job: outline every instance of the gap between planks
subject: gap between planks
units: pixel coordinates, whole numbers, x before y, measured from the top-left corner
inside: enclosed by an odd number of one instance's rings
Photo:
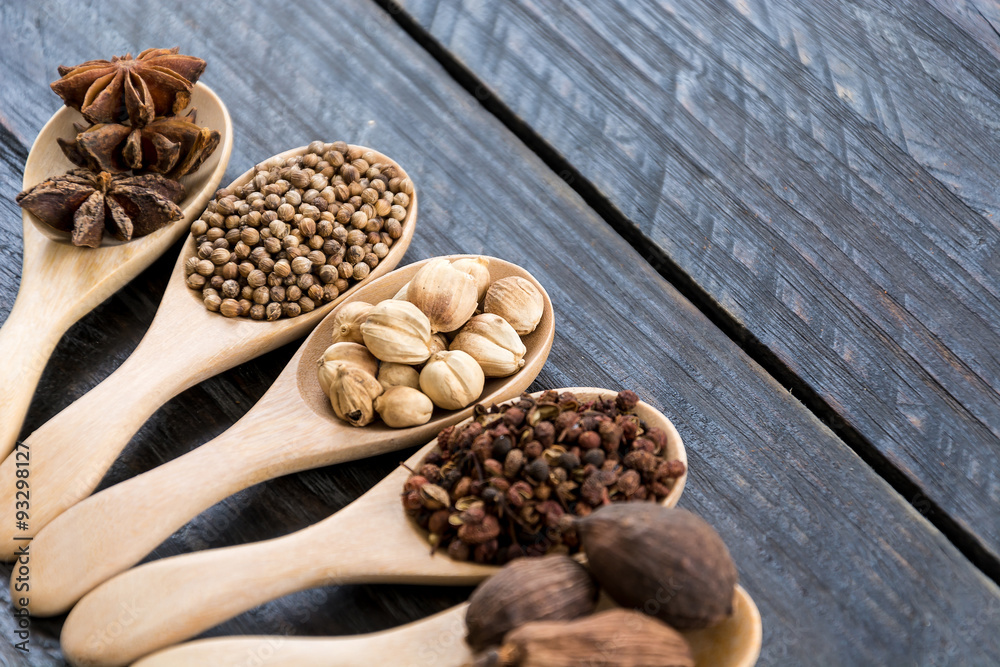
[[[896,466],[772,351],[720,305],[657,245],[653,243],[625,215],[550,144],[521,119],[501,100],[494,95],[488,85],[450,53],[437,39],[410,17],[402,7],[392,0],[372,0],[384,11],[464,89],[521,141],[572,189],[646,261],[772,378],[787,390],[849,447],[899,494],[934,526],[976,567],[996,583],[1000,584],[1000,559],[996,558],[969,532],[924,493],[916,483]]]

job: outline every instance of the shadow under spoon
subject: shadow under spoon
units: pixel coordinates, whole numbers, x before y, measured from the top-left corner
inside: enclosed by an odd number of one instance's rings
[[[198,110],[199,125],[220,132],[220,144],[199,170],[180,179],[187,193],[180,204],[184,214],[182,218],[150,234],[126,243],[107,242],[97,249],[75,247],[69,242],[69,235],[50,228],[26,211],[22,211],[23,231],[23,255],[21,281],[16,301],[0,332],[0,348],[4,353],[4,362],[0,367],[0,381],[4,394],[0,407],[0,458],[5,457],[13,450],[40,376],[57,343],[70,326],[138,275],[183,235],[217,189],[227,167],[233,143],[232,123],[225,105],[206,85],[198,83],[192,91],[191,106]],[[56,138],[69,139],[77,134],[72,124],[83,119],[79,111],[63,106],[45,124],[31,147],[24,169],[23,188],[28,188],[76,167],[63,155]]]
[[[19,464],[13,453],[0,466],[0,560],[11,560],[23,539],[33,535],[58,515],[90,494],[142,424],[164,403],[191,386],[305,335],[334,307],[359,287],[391,271],[401,260],[413,236],[417,213],[416,190],[403,223],[403,233],[366,279],[333,301],[297,317],[258,322],[245,317],[229,318],[207,310],[199,293],[187,287],[184,263],[197,252],[194,238],[189,236],[174,267],[153,322],[134,352],[105,380],[33,432],[15,453],[30,460],[30,473],[31,511],[26,530],[16,530],[16,483]],[[252,168],[234,181],[231,187],[242,185],[255,175]],[[305,147],[284,152],[276,157],[286,158],[306,152]],[[391,159],[377,153],[380,161],[396,165]]]
[[[468,604],[461,604],[427,618],[384,631],[355,636],[298,638],[283,636],[261,636],[227,637],[198,640],[161,650],[134,663],[133,667],[181,667],[197,664],[210,664],[216,667],[245,667],[254,657],[270,667],[370,667],[375,664],[414,667],[457,667],[472,663],[473,655],[465,641],[466,629],[465,618]],[[680,631],[690,646],[697,667],[753,667],[759,656],[762,640],[762,626],[759,611],[747,591],[737,585],[734,597],[733,614],[717,626],[708,629]]]
[[[414,521],[407,517],[400,501],[404,482],[436,444],[436,437],[360,498],[319,523],[283,537],[245,545],[197,552],[154,561],[123,573],[90,592],[71,611],[62,630],[61,645],[65,656],[75,665],[112,666],[128,664],[156,650],[190,638],[242,612],[279,597],[305,589],[334,584],[391,583],[434,585],[471,585],[496,572],[498,567],[453,560],[440,551],[432,554],[429,543]],[[666,458],[687,462],[681,438],[669,420],[653,407],[640,401],[635,411],[649,426],[662,428],[667,434]],[[567,388],[583,400],[615,396],[617,392],[595,388]],[[684,472],[662,503],[671,507],[678,502],[688,475]],[[114,632],[108,632],[108,623],[124,611],[129,610],[128,621],[114,624]]]
[[[437,410],[428,424],[404,429],[391,429],[380,422],[358,429],[336,418],[318,382],[317,362],[330,342],[334,326],[335,309],[312,333],[262,399],[231,428],[213,440],[166,464],[95,494],[60,515],[37,535],[32,543],[30,612],[38,617],[64,613],[89,590],[136,563],[179,528],[223,498],[262,481],[301,470],[357,459],[424,443],[442,429],[471,415],[472,407],[459,411]],[[523,339],[527,350],[524,367],[511,377],[490,379],[479,402],[500,402],[520,395],[538,375],[550,351],[554,333],[552,306],[544,289],[526,270],[502,260],[489,258],[491,281],[516,275],[535,283],[544,298],[544,314],[536,330]],[[397,270],[357,290],[344,303],[359,301],[374,303],[391,298],[425,264],[427,260]]]

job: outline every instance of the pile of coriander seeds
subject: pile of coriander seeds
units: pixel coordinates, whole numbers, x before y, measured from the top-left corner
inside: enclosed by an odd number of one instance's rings
[[[364,280],[401,236],[413,193],[413,184],[396,165],[386,162],[372,151],[348,146],[345,142],[326,143],[313,141],[304,154],[287,158],[274,157],[256,166],[254,177],[241,187],[219,189],[201,217],[190,225],[198,250],[184,265],[188,287],[201,292],[206,308],[221,315],[271,321],[306,313],[337,298],[356,281]]]

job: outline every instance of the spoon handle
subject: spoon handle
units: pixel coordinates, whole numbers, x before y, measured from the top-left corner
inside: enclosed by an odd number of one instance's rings
[[[58,302],[41,304],[21,297],[15,301],[14,306],[0,330],[0,350],[5,361],[0,365],[0,385],[3,389],[3,399],[0,403],[0,459],[5,458],[14,448],[36,387],[48,360],[61,337],[75,319],[69,316]]]
[[[218,352],[199,338],[197,332],[169,324],[169,318],[158,317],[131,356],[113,373],[96,387],[40,427],[19,446],[17,455],[27,455],[27,465],[9,455],[0,468],[0,559],[11,560],[19,543],[11,538],[31,536],[61,513],[92,492],[116,458],[139,428],[156,409],[176,394],[211,374],[209,370],[211,357]],[[15,531],[16,486],[17,474],[29,481],[30,509],[26,528]]]
[[[127,664],[151,652],[189,638],[263,602],[324,583],[322,573],[310,568],[310,564],[332,560],[342,563],[344,576],[340,581],[348,582],[367,567],[362,528],[357,521],[345,520],[344,510],[322,522],[345,536],[343,544],[328,549],[299,538],[310,529],[281,538],[241,546],[207,550],[152,562],[124,572],[90,592],[73,608],[62,631],[61,646],[69,662],[94,666]]]
[[[124,572],[85,595],[72,610],[62,630],[61,643],[65,655],[73,664],[116,665],[128,663],[159,649],[191,637],[253,607],[294,592],[322,585],[360,583],[405,583],[467,585],[483,580],[494,568],[453,561],[443,554],[431,556],[428,543],[415,529],[400,507],[400,491],[410,472],[400,466],[359,499],[318,524],[283,537],[242,546],[207,550],[159,560]],[[419,459],[415,454],[408,462],[414,466]]]
[[[136,663],[133,667],[178,667],[197,664],[209,664],[219,667],[233,667],[264,663],[270,667],[370,667],[374,665],[392,665],[402,667],[456,667],[470,663],[473,655],[464,640],[466,632],[465,617],[468,604],[461,604],[431,617],[386,631],[352,637],[291,638],[283,636],[224,637],[199,640],[159,651]],[[738,585],[734,593],[733,614],[721,623],[710,628],[681,631],[688,643],[698,667],[753,667],[758,659],[762,642],[762,626],[760,613],[747,591]],[[614,606],[605,597],[598,606],[599,611]]]
[[[32,590],[30,610],[34,616],[49,616],[65,612],[88,591],[140,561],[172,533],[213,504],[260,481],[293,472],[276,453],[289,444],[288,423],[294,423],[297,431],[327,442],[338,432],[300,403],[280,399],[288,393],[284,374],[258,404],[231,428],[209,442],[154,469],[106,489],[72,506],[43,529],[32,541]]]
[[[378,665],[393,665],[399,667],[456,667],[471,660],[472,654],[464,639],[466,632],[465,621],[466,603],[421,620],[385,631],[349,637],[321,638],[295,638],[280,636],[227,637],[195,641],[160,651],[137,662],[133,667],[179,667],[195,664],[209,664],[219,667],[237,667],[249,664],[265,664],[269,667],[370,667]]]

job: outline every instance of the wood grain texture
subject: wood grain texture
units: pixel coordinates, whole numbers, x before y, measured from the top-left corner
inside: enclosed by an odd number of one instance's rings
[[[197,172],[180,178],[186,196],[178,203],[184,214],[181,218],[145,236],[124,244],[106,238],[100,248],[78,248],[69,243],[69,234],[53,230],[27,211],[23,211],[23,262],[18,297],[0,332],[0,344],[11,358],[0,370],[0,385],[8,387],[6,400],[0,407],[0,455],[6,456],[14,447],[33,393],[50,354],[69,326],[135,277],[181,237],[217,189],[227,166],[232,146],[231,120],[223,102],[202,83],[192,89],[191,105],[199,110],[201,125],[217,130],[221,138],[218,146]],[[64,106],[56,112],[38,134],[24,166],[23,187],[31,187],[75,167],[57,146],[56,139],[71,136],[84,117],[77,111]]]
[[[33,545],[31,614],[44,617],[66,612],[80,597],[108,578],[138,563],[173,532],[218,501],[270,478],[416,446],[433,439],[442,429],[472,414],[472,407],[457,411],[437,410],[429,423],[400,430],[376,423],[359,430],[335,418],[315,370],[337,327],[333,312],[315,328],[268,391],[239,422],[219,436],[168,463],[105,490],[73,506],[34,536]],[[491,281],[516,275],[532,282],[542,295],[545,309],[536,329],[523,339],[526,349],[525,366],[512,376],[487,380],[480,401],[488,404],[519,396],[533,382],[548,358],[555,330],[553,309],[543,287],[523,269],[493,257],[489,262]],[[344,302],[376,303],[393,297],[426,262],[416,262],[350,291]],[[298,446],[288,448],[288,428],[294,423]],[[685,481],[681,477],[676,487],[678,494]]]
[[[482,97],[496,97],[581,173],[643,237],[692,279],[727,316],[768,350],[896,468],[916,483],[922,496],[910,500],[941,507],[995,559],[1000,556],[1000,199],[996,186],[1000,173],[1000,84],[996,59],[927,3],[872,0],[857,3],[785,0],[647,0],[573,5],[552,0],[492,3],[475,0],[403,0],[404,10],[486,85]]]
[[[135,663],[135,667],[179,667],[194,664],[210,664],[216,667],[240,667],[246,665],[248,656],[266,655],[268,667],[329,667],[331,655],[337,655],[337,667],[369,667],[373,665],[457,667],[472,662],[472,652],[464,640],[467,605],[463,604],[417,622],[383,632],[352,637],[291,639],[275,636],[211,639],[190,642],[157,652]],[[761,632],[760,617],[752,600],[742,587],[737,586],[732,616],[721,624],[709,629],[681,631],[691,648],[696,667],[753,667],[759,653]],[[613,606],[604,598],[597,609]]]
[[[363,496],[329,518],[306,529],[276,539],[224,549],[215,549],[164,559],[129,570],[104,583],[82,598],[69,614],[61,636],[62,647],[71,663],[93,667],[119,667],[193,636],[245,610],[293,592],[335,583],[411,583],[431,586],[474,584],[498,571],[498,567],[452,560],[443,550],[431,552],[425,535],[407,515],[400,502],[400,489],[438,443],[433,438]],[[648,426],[662,429],[667,435],[664,458],[687,463],[683,442],[667,417],[642,401],[636,407],[636,413]],[[127,626],[114,635],[104,630],[106,618],[115,616],[120,609],[136,610]],[[589,387],[565,387],[583,400],[616,395],[618,391]],[[667,507],[677,506],[687,477],[679,478],[661,504]]]
[[[707,517],[729,543],[745,586],[759,606],[765,627],[761,664],[944,664],[1000,661],[1000,649],[984,639],[1000,622],[1000,592],[845,446],[670,286],[525,146],[494,120],[383,12],[371,4],[259,3],[254,14],[233,3],[182,4],[167,13],[159,3],[110,1],[89,5],[60,1],[0,4],[0,25],[12,28],[0,45],[0,62],[15,62],[0,90],[0,128],[4,128],[0,210],[17,214],[10,201],[21,178],[17,158],[58,104],[47,88],[57,65],[163,44],[203,57],[210,63],[203,79],[226,100],[237,128],[229,179],[263,157],[317,138],[343,138],[389,152],[412,173],[421,191],[421,222],[407,260],[455,252],[488,253],[523,265],[547,288],[554,304],[558,326],[553,352],[535,388],[586,384],[631,387],[675,422],[688,450],[691,472],[682,505]],[[268,481],[219,503],[164,541],[151,558],[275,537],[312,524],[354,499],[397,465],[399,453]],[[54,353],[27,418],[25,430],[35,428],[110,373],[130,353],[150,321],[172,265],[173,257],[158,262],[71,329]],[[343,586],[308,590],[262,605],[208,632],[210,636],[237,634],[341,635],[380,630],[462,602],[470,589],[409,586]],[[106,487],[176,457],[228,428],[257,400],[292,355],[295,346],[287,346],[196,386],[166,404],[143,427],[101,484]],[[9,214],[0,220],[2,304],[14,295],[20,247],[20,233]],[[61,623],[58,619],[34,622],[32,661],[59,664],[51,642]],[[0,653],[10,664],[25,664],[10,646],[12,617],[3,612]],[[569,73],[560,86],[597,72]],[[127,619],[108,618],[109,632]]]
[[[8,456],[0,466],[0,526],[0,560],[11,560],[20,546],[17,540],[34,535],[58,515],[92,493],[114,461],[148,417],[172,397],[203,380],[305,335],[349,294],[350,290],[308,313],[267,323],[242,317],[226,318],[206,310],[203,301],[186,284],[185,262],[197,252],[195,240],[188,236],[177,259],[154,319],[139,345],[118,369],[96,387],[27,436],[19,456],[31,459],[34,499],[27,528],[15,528],[16,456]],[[402,234],[366,279],[373,281],[395,268],[404,256],[414,234],[418,213],[418,196],[415,190],[402,222]],[[255,175],[252,167],[228,185],[241,186]],[[281,158],[306,153],[306,145],[280,153]],[[33,227],[29,229],[29,247],[33,249],[38,236]],[[37,263],[30,265],[33,281],[41,280]],[[112,252],[128,249],[131,243],[107,249]],[[116,404],[119,409],[107,413],[102,407]],[[393,163],[390,157],[377,153],[380,161]],[[221,147],[227,156],[231,138]],[[189,222],[201,213],[191,210]],[[205,203],[215,189],[204,194]],[[183,229],[172,231],[177,236],[183,235]],[[36,306],[31,312],[45,312]],[[65,253],[67,245],[57,249]]]
[[[995,0],[926,0],[951,21],[928,21],[924,25],[931,27],[942,24],[946,31],[951,29],[949,23],[953,23],[961,28],[995,56],[1000,56],[1000,5]]]

